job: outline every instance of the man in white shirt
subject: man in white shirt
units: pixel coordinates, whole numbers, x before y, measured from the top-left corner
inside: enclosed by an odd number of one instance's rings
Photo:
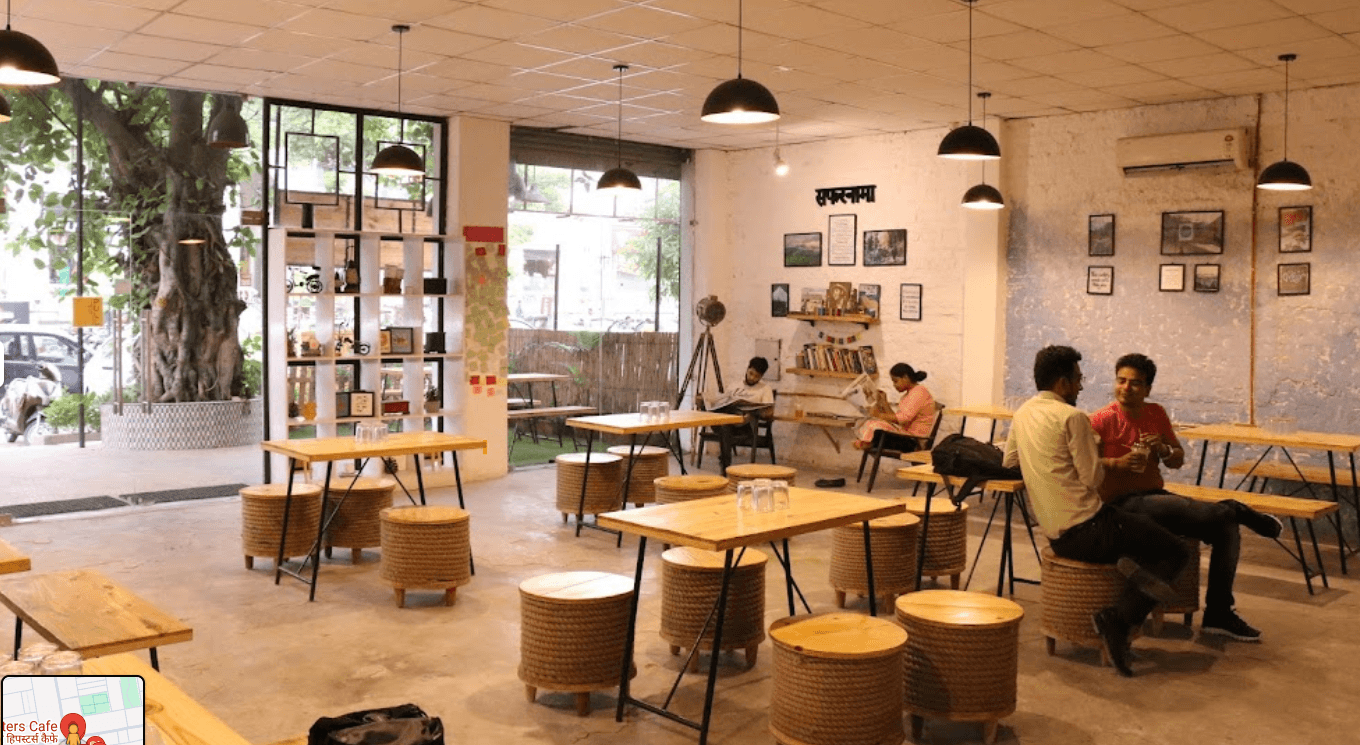
[[[734,436],[747,432],[754,438],[755,419],[769,419],[773,414],[774,392],[762,379],[770,364],[764,357],[752,357],[749,362],[742,385],[736,386],[720,396],[711,399],[705,398],[710,411],[745,415],[748,421],[740,425],[722,425],[714,428],[719,437],[721,469],[724,474],[731,460],[731,452]]]
[[[1097,611],[1092,620],[1118,673],[1126,677],[1132,676],[1128,650],[1130,630],[1141,624],[1157,602],[1176,599],[1168,584],[1188,561],[1188,552],[1176,536],[1146,516],[1129,513],[1102,502],[1097,489],[1104,476],[1094,431],[1087,415],[1074,406],[1082,387],[1081,354],[1069,346],[1048,346],[1035,354],[1034,379],[1038,393],[1015,412],[1007,443],[1004,465],[1020,467],[1037,519],[1057,556],[1090,563],[1115,564],[1129,580],[1116,605]]]

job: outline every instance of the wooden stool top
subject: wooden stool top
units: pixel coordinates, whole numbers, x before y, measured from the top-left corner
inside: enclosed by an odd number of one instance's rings
[[[907,512],[874,519],[869,522],[871,530],[882,529],[889,529],[916,526],[920,524],[921,518],[916,515]],[[861,524],[854,524],[844,527],[855,529],[862,529]]]
[[[566,453],[555,456],[555,463],[561,464],[565,463],[569,465],[585,465],[586,461],[586,453]],[[597,464],[602,464],[613,463],[622,461],[622,457],[607,453],[597,453],[590,453],[590,462],[592,465]]]
[[[589,571],[575,571],[542,575],[525,580],[519,586],[520,591],[525,594],[564,603],[583,602],[627,595],[633,591],[633,582],[626,577],[609,573]]]
[[[675,475],[658,477],[653,482],[656,487],[675,492],[684,491],[707,491],[720,488],[725,488],[729,483],[727,478],[721,476],[708,474],[693,474],[689,475]]]
[[[262,499],[285,499],[287,495],[288,483],[273,483],[247,486],[239,490],[240,496]],[[293,497],[307,497],[320,496],[323,488],[318,484],[297,483],[293,485]]]
[[[899,651],[907,643],[907,632],[892,621],[852,613],[834,612],[819,615],[786,617],[771,623],[770,635],[776,644],[790,648],[805,656],[834,659],[872,658]]]
[[[946,494],[930,498],[930,512],[932,516],[942,513],[952,513],[956,511],[954,506]],[[926,497],[905,497],[897,500],[905,504],[908,514],[924,515],[926,510]],[[969,506],[965,501],[960,506],[959,512],[968,512]]]
[[[632,453],[639,457],[645,458],[650,457],[659,457],[664,458],[670,454],[670,451],[666,448],[655,446],[641,446],[636,448],[626,445],[621,445],[608,448],[607,453],[624,457],[628,456]]]
[[[392,478],[385,476],[377,477],[361,476],[355,481],[352,476],[333,476],[329,482],[331,492],[343,491],[350,488],[351,481],[353,481],[352,491],[378,491],[395,489],[397,482]]]
[[[728,479],[747,480],[759,478],[768,478],[774,480],[787,480],[797,475],[797,470],[791,467],[771,464],[734,464],[727,467]]]
[[[662,553],[662,560],[666,563],[685,567],[689,569],[706,570],[721,572],[724,568],[725,552],[711,551],[688,547],[674,547]],[[767,561],[767,556],[759,550],[748,548],[742,553],[741,560],[737,563],[737,567],[747,567],[759,565],[764,565]]]
[[[420,505],[385,508],[380,513],[380,519],[389,522],[407,524],[453,524],[469,520],[469,512],[459,508],[439,505]]]
[[[1047,546],[1041,550],[1041,562],[1049,562],[1061,566],[1080,569],[1107,570],[1113,572],[1118,572],[1114,564],[1100,564],[1081,561],[1062,557],[1053,552],[1051,548]]]
[[[27,571],[31,569],[31,562],[30,557],[22,553],[6,542],[0,539],[0,574]]]
[[[1013,601],[987,594],[952,590],[927,590],[900,596],[895,603],[898,614],[945,625],[981,628],[1003,626],[1019,622],[1024,615],[1023,608]]]

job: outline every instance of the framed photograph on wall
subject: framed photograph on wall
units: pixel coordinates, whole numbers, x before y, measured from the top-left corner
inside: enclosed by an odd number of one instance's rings
[[[1277,265],[1277,294],[1281,296],[1298,295],[1310,295],[1310,263],[1291,263]]]
[[[1088,222],[1088,255],[1105,257],[1115,255],[1115,214],[1110,214],[1089,215]]]
[[[1311,252],[1312,240],[1312,206],[1295,206],[1293,207],[1280,207],[1279,212],[1279,253],[1285,253]]]
[[[906,229],[892,229],[888,230],[864,231],[863,242],[863,248],[864,266],[901,266],[907,264],[907,245],[908,235]]]
[[[822,265],[822,233],[797,233],[784,235],[784,267],[814,267]]]
[[[375,412],[375,397],[373,392],[369,391],[353,391],[349,393],[349,400],[350,416],[359,417],[373,416]]]
[[[1198,264],[1194,265],[1193,287],[1195,292],[1218,292],[1220,288],[1220,278],[1221,268],[1219,264]]]
[[[1112,295],[1113,289],[1114,266],[1088,266],[1088,272],[1086,293],[1093,295]]]
[[[1185,290],[1185,264],[1172,263],[1160,265],[1160,271],[1159,290],[1163,292],[1180,292]]]
[[[829,215],[827,236],[828,250],[827,263],[831,266],[854,266],[856,262],[856,244],[857,216],[853,214]]]
[[[922,284],[904,283],[900,287],[900,320],[911,321],[922,321]]]
[[[771,317],[786,317],[789,312],[789,286],[787,283],[771,284]]]
[[[1224,211],[1162,212],[1161,255],[1222,254],[1224,249]]]
[[[399,355],[410,355],[415,353],[414,335],[416,330],[412,327],[390,327],[390,335],[391,353]]]

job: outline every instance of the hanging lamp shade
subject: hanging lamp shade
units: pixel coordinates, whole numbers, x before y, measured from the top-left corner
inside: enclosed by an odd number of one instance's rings
[[[406,177],[419,176],[425,174],[425,164],[420,155],[410,148],[402,144],[392,144],[378,152],[371,164],[370,171],[377,174],[395,177]]]
[[[1280,55],[1278,59],[1285,63],[1284,133],[1283,144],[1284,155],[1283,159],[1265,168],[1258,179],[1257,188],[1274,191],[1297,191],[1310,190],[1312,186],[1311,177],[1303,166],[1288,160],[1289,89],[1289,63],[1297,58],[1296,54],[1288,53]]]
[[[962,206],[969,209],[984,210],[999,210],[1005,207],[1004,199],[998,189],[985,183],[981,183],[970,188],[965,194],[962,201]]]
[[[777,120],[780,116],[777,101],[769,89],[754,80],[738,77],[720,84],[709,93],[703,105],[701,117],[702,121],[724,124],[747,124],[762,123]]]
[[[10,29],[7,22],[6,28],[0,32],[0,86],[22,86],[26,87],[51,85],[60,81],[60,74],[54,57],[43,44],[33,37],[21,32]]]
[[[597,182],[596,190],[617,195],[641,191],[642,187],[640,180],[636,174],[623,166],[621,153],[622,135],[623,74],[630,66],[623,64],[616,64],[613,68],[618,74],[618,83],[619,87],[616,148],[617,166],[605,172]]]
[[[7,99],[2,95],[0,95],[0,123],[9,122],[12,118],[12,114],[11,107]]]
[[[211,147],[221,149],[234,149],[249,147],[249,136],[247,124],[240,114],[238,109],[233,106],[228,105],[216,114],[211,121],[206,134],[207,144]]]
[[[1000,147],[995,138],[986,129],[970,124],[958,127],[949,132],[941,142],[937,154],[941,157],[962,160],[992,160],[1000,158]]]

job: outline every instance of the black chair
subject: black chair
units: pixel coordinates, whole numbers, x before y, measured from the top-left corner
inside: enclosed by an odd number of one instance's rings
[[[764,419],[757,416],[750,416],[746,425],[730,425],[730,444],[734,451],[738,447],[749,448],[751,452],[750,463],[756,463],[758,451],[764,449],[769,452],[771,465],[777,463],[772,429],[773,419]],[[712,428],[704,428],[700,431],[695,463],[696,468],[701,466],[705,447],[708,442],[722,443],[719,434]]]
[[[929,450],[933,447],[943,416],[944,404],[935,402],[936,413],[931,432],[927,438],[923,438],[881,430],[875,431],[870,447],[863,450],[857,478],[857,484],[862,479],[867,461],[872,453],[873,459],[873,466],[865,492],[871,493],[875,483],[881,458],[885,455],[894,458],[900,458],[903,453],[921,450]]]

